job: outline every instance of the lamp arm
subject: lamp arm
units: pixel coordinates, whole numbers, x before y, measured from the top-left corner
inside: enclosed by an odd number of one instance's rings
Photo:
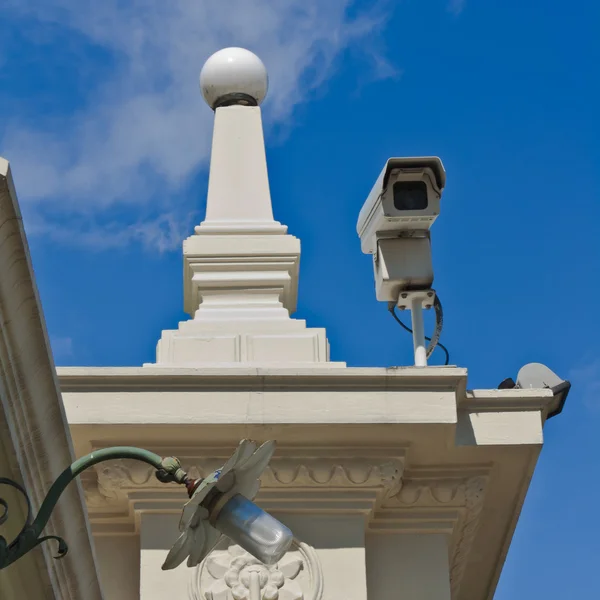
[[[155,467],[157,478],[163,483],[175,482],[179,484],[188,484],[187,475],[177,458],[171,457],[163,458],[156,454],[144,449],[125,446],[118,446],[97,450],[77,460],[64,470],[54,482],[43,501],[36,517],[32,519],[31,503],[25,489],[15,481],[0,477],[0,483],[14,488],[24,496],[27,506],[27,515],[25,523],[20,532],[12,542],[8,543],[4,537],[0,536],[0,570],[10,565],[44,541],[53,540],[58,541],[58,553],[54,558],[62,558],[68,553],[68,547],[65,541],[56,535],[40,537],[60,497],[68,485],[84,471],[97,464],[108,460],[123,459],[139,460]],[[8,503],[0,496],[0,526],[8,520]]]

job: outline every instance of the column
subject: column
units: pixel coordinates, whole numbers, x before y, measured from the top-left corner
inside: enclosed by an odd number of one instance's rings
[[[180,514],[141,512],[140,519],[140,600],[154,600],[183,599],[188,597],[188,589],[191,570],[186,566],[185,562],[176,569],[165,571],[161,569],[163,563],[170,549],[179,535],[178,525],[180,518]]]
[[[297,538],[313,547],[318,557],[322,571],[324,586],[323,600],[367,600],[367,578],[365,560],[365,514],[322,514],[288,515],[281,513],[276,517],[291,528]],[[311,597],[306,589],[305,597]]]
[[[451,600],[447,542],[444,534],[419,534],[370,533],[367,535],[366,552],[368,600]]]

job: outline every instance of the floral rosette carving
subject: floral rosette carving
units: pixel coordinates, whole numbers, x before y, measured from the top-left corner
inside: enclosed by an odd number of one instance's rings
[[[238,546],[231,545],[227,552],[212,555],[207,558],[205,567],[211,577],[215,580],[204,593],[204,599],[209,600],[303,600],[304,596],[299,583],[295,580],[303,567],[303,562],[300,558],[287,556],[278,564],[269,566],[265,565]]]

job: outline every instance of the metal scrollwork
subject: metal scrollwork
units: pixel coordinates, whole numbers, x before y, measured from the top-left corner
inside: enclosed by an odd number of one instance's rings
[[[47,541],[56,541],[58,545],[58,552],[54,558],[61,559],[68,553],[68,546],[61,537],[54,535],[41,536],[60,497],[69,483],[87,469],[101,462],[117,459],[132,459],[141,461],[151,465],[156,469],[158,479],[164,483],[174,482],[180,484],[188,483],[187,474],[181,468],[179,460],[173,457],[162,458],[158,455],[143,449],[132,447],[113,447],[95,451],[79,459],[62,472],[51,487],[41,505],[35,518],[32,517],[31,503],[26,491],[19,483],[7,478],[0,477],[0,485],[10,486],[22,494],[26,501],[27,511],[25,523],[13,541],[9,542],[0,535],[0,570],[10,565],[40,544]],[[0,526],[7,522],[9,515],[9,506],[7,501],[0,497]]]
[[[57,536],[47,536],[39,537],[40,534],[33,525],[31,505],[29,498],[24,488],[18,483],[6,478],[0,478],[0,485],[7,485],[15,489],[22,494],[25,499],[27,508],[27,514],[25,523],[13,541],[9,544],[4,536],[0,536],[0,569],[8,566],[35,547],[43,542],[53,540],[58,542],[58,553],[54,558],[59,559],[65,556],[68,551],[68,547],[65,541],[61,538]],[[3,525],[8,520],[9,514],[9,509],[8,502],[0,497],[0,506],[3,510],[0,516],[0,525]]]

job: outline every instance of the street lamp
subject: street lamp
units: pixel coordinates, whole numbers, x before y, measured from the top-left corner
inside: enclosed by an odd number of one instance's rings
[[[196,566],[206,557],[218,542],[222,535],[226,535],[260,561],[270,565],[278,562],[289,548],[293,539],[292,531],[252,502],[260,486],[260,476],[269,463],[275,448],[274,441],[265,442],[259,449],[253,441],[242,440],[233,455],[222,467],[203,479],[192,480],[182,468],[179,460],[174,457],[163,458],[149,451],[134,447],[113,447],[95,451],[79,459],[62,472],[51,487],[36,516],[32,518],[30,501],[24,488],[18,483],[6,478],[0,478],[0,483],[13,487],[23,494],[27,503],[27,517],[24,526],[11,543],[0,535],[0,570],[10,565],[44,541],[53,540],[58,541],[58,552],[55,558],[62,558],[69,552],[66,542],[58,536],[44,536],[40,537],[60,497],[70,482],[90,467],[105,461],[119,459],[133,459],[152,465],[156,470],[156,477],[162,483],[174,482],[186,486],[190,499],[184,507],[180,524],[181,535],[169,553],[162,568],[166,570],[175,568],[187,558],[187,566]],[[0,526],[8,520],[8,503],[0,497]]]

